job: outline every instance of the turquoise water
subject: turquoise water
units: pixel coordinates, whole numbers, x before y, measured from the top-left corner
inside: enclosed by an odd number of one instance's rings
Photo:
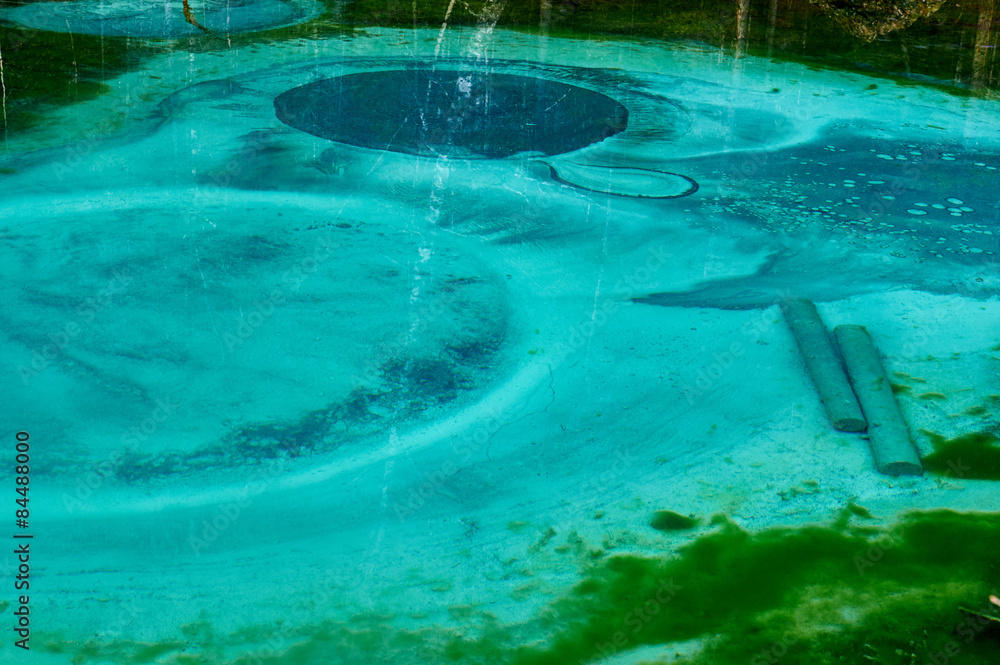
[[[636,10],[602,36],[575,25],[607,7],[486,3],[478,13],[414,6],[409,27],[398,5],[343,4],[165,5],[165,10],[104,0],[4,7],[4,143],[0,151],[3,404],[10,539],[0,607],[13,623],[0,646],[3,662],[24,663],[715,663],[992,663],[998,655],[1000,499],[998,199],[1000,126],[988,51],[996,29],[981,20],[965,77],[884,68],[884,42],[898,39],[917,51],[935,16],[867,44],[843,31],[856,62],[795,51],[803,7],[728,5],[717,42],[700,33],[713,12],[692,15],[683,39]],[[872,391],[898,408],[917,474],[881,474],[872,448],[885,419],[844,350],[869,430],[837,431],[780,305],[793,298],[814,302],[824,326],[865,325],[884,370]],[[30,540],[29,584],[18,588],[19,546]],[[829,366],[844,372],[835,343]]]

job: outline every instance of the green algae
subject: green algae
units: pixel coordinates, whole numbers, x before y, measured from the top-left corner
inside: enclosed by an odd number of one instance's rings
[[[698,526],[701,520],[691,517],[685,516],[669,510],[661,510],[654,513],[650,520],[651,527],[660,531],[671,531],[688,530]]]
[[[857,504],[853,502],[848,502],[847,507],[848,511],[854,515],[866,519],[874,519],[873,515],[865,508]]]
[[[103,642],[94,639],[81,646],[74,649],[49,637],[38,651],[50,653],[73,653],[71,661],[74,665],[82,665],[86,663],[106,661],[124,665],[141,665],[160,661],[163,656],[170,654],[172,663],[180,663],[176,656],[181,656],[181,650],[188,646],[184,641],[168,641],[160,643],[146,643],[120,639]],[[36,637],[43,638],[48,636],[36,635]]]
[[[883,654],[883,663],[909,663],[912,652],[942,650],[962,617],[956,608],[963,598],[983,598],[1000,580],[988,543],[1000,534],[1000,516],[943,511],[911,515],[882,539],[871,539],[830,528],[773,529],[752,535],[731,524],[682,548],[677,558],[612,557],[589,570],[571,596],[555,603],[559,618],[582,617],[544,648],[520,650],[506,662],[527,665],[586,662],[627,648],[690,639],[710,634],[717,636],[700,656],[685,662],[722,664],[743,662],[782,641],[787,651],[782,663],[853,662],[860,659],[866,642]],[[960,662],[974,663],[985,654],[1000,655],[1000,646],[986,641],[965,646]],[[954,542],[975,543],[950,563]],[[844,612],[859,618],[845,623]],[[907,655],[896,657],[897,648]]]
[[[14,133],[45,123],[45,112],[52,107],[69,105],[93,99],[112,90],[105,82],[128,72],[137,70],[148,57],[172,51],[205,52],[229,50],[294,40],[317,40],[349,36],[357,32],[355,28],[333,22],[325,15],[307,22],[261,31],[226,36],[215,34],[200,35],[174,40],[152,40],[52,32],[0,24],[0,49],[3,64],[5,113],[0,119],[0,131]],[[329,0],[325,4],[333,8],[337,2]]]
[[[840,531],[846,530],[850,525],[853,518],[859,518],[867,520],[875,519],[875,517],[865,508],[850,500],[838,513],[832,524],[833,529]],[[861,535],[873,535],[874,531],[867,528],[855,528],[853,533]]]
[[[922,459],[925,470],[936,474],[962,478],[984,480],[1000,480],[1000,438],[993,432],[973,432],[949,439],[930,431],[921,430],[931,441],[936,450]]]
[[[711,637],[699,654],[673,661],[690,665],[722,665],[770,662],[779,652],[782,664],[807,665],[876,661],[885,665],[932,662],[937,654],[948,653],[952,665],[998,662],[1000,644],[987,626],[972,625],[958,607],[983,607],[987,596],[1000,588],[1000,567],[993,551],[1000,540],[1000,513],[910,512],[891,528],[848,528],[843,525],[769,529],[751,534],[725,518],[714,519],[719,528],[672,552],[655,555],[620,554],[584,563],[578,583],[523,624],[504,626],[477,605],[459,606],[460,627],[430,626],[418,629],[395,628],[392,613],[375,613],[370,621],[350,623],[324,621],[298,626],[263,626],[221,638],[201,622],[185,627],[205,640],[202,654],[181,652],[183,641],[153,645],[116,641],[107,645],[90,644],[72,649],[75,663],[224,663],[231,665],[301,665],[363,662],[561,665],[592,662],[635,647]],[[241,654],[221,660],[222,651]]]
[[[90,35],[72,35],[11,27],[0,24],[0,49],[3,55],[3,69],[5,88],[5,118],[0,118],[0,126],[10,132],[26,129],[43,122],[46,108],[87,101],[109,91],[106,81],[133,68],[151,49],[123,38],[116,39]]]
[[[509,521],[506,527],[508,531],[515,533],[522,533],[530,526],[530,522],[524,521],[513,520]]]

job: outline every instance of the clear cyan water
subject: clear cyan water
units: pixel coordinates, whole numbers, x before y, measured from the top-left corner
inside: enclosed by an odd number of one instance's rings
[[[934,16],[867,44],[813,7],[808,29],[798,5],[742,2],[670,16],[681,28],[643,12],[544,2],[525,23],[526,3],[411,8],[362,3],[93,3],[78,1],[0,7],[4,129],[0,158],[0,336],[4,519],[3,663],[295,665],[353,663],[553,664],[995,663],[1000,652],[1000,491],[999,189],[1000,111],[992,83],[992,3],[984,3],[952,52],[928,31]],[[797,298],[815,303],[829,370],[843,378],[846,359],[869,431],[837,431],[780,305]],[[856,368],[830,331],[845,323],[865,326],[885,374]],[[916,459],[901,476],[880,472],[879,446],[894,421],[904,429],[889,441]],[[849,58],[794,52],[810,30],[840,35]],[[966,65],[951,81],[939,75],[953,60],[917,61],[922,47]],[[572,26],[607,9],[608,35]],[[905,70],[885,63],[898,41],[914,59]],[[724,34],[713,41],[703,30],[714,20]]]

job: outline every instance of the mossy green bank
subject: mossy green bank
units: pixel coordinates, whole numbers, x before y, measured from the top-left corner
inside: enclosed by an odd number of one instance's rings
[[[644,661],[657,662],[655,653],[673,654],[672,645],[701,639],[702,650],[669,661],[694,665],[721,665],[777,662],[794,665],[876,662],[885,665],[921,665],[946,652],[952,665],[1000,662],[1000,638],[994,622],[976,618],[959,608],[990,613],[989,595],[1000,590],[1000,563],[995,546],[1000,540],[1000,513],[910,512],[891,527],[860,526],[848,517],[868,512],[849,507],[829,526],[780,527],[752,533],[719,516],[689,543],[671,551],[665,536],[662,552],[610,554],[597,560],[579,559],[580,580],[522,624],[504,626],[490,612],[490,585],[483,586],[481,602],[464,607],[462,627],[439,625],[402,628],[396,621],[407,609],[386,607],[353,620],[320,620],[308,625],[256,625],[223,637],[212,630],[210,620],[177,628],[177,639],[156,645],[120,640],[73,645],[50,634],[43,649],[72,655],[75,664],[122,663],[313,665],[359,662],[561,665],[595,662],[612,654],[649,646]]]

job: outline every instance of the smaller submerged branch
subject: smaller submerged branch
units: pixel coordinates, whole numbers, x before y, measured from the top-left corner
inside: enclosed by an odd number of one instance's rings
[[[1000,623],[1000,617],[990,614],[973,610],[960,606],[958,609],[964,613],[984,619],[994,622]],[[995,595],[989,595],[989,602],[993,605],[1000,607],[1000,598]]]
[[[203,26],[195,19],[188,0],[183,0],[182,10],[186,22],[201,30],[207,34],[211,32],[210,30]]]

